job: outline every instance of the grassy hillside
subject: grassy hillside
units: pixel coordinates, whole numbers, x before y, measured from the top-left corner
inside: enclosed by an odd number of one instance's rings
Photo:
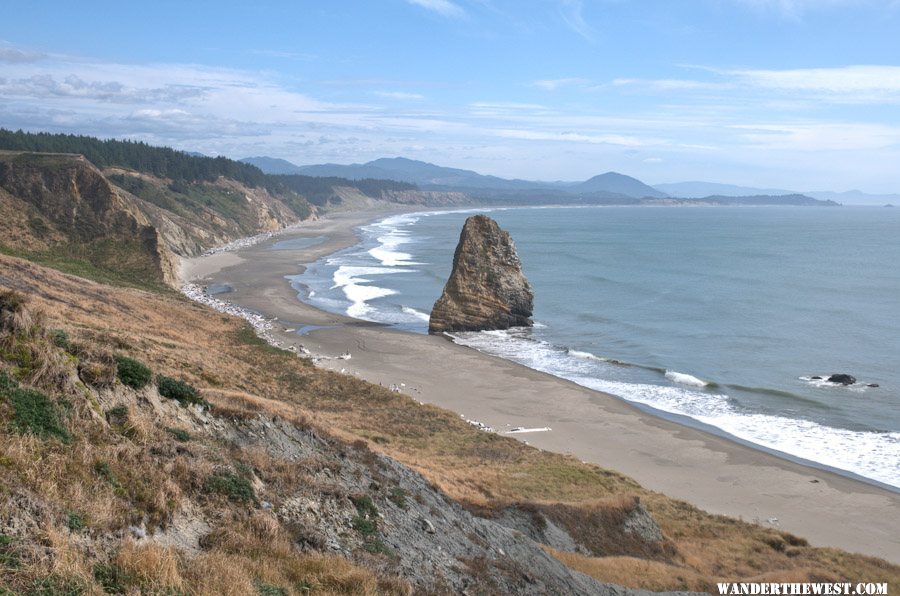
[[[0,256],[0,285],[27,296],[29,313],[44,312],[43,328],[30,339],[0,339],[0,369],[24,391],[44,391],[53,405],[19,414],[19,401],[7,387],[0,409],[0,482],[14,507],[0,511],[0,532],[6,535],[3,553],[19,563],[0,572],[9,587],[34,585],[42,574],[92,587],[113,576],[125,586],[150,585],[180,590],[199,581],[203,567],[249,585],[255,582],[297,594],[306,584],[319,593],[374,593],[377,589],[402,592],[403,553],[385,552],[401,504],[416,501],[385,472],[364,491],[391,523],[370,527],[351,500],[357,485],[331,468],[341,457],[322,444],[298,460],[272,458],[228,426],[229,421],[287,420],[333,438],[344,458],[370,460],[376,451],[408,464],[478,517],[489,518],[542,542],[557,559],[598,579],[652,589],[713,590],[715,581],[832,581],[837,579],[898,582],[900,568],[877,559],[809,546],[801,537],[702,511],[648,490],[618,473],[529,447],[512,439],[478,431],[450,413],[353,378],[310,367],[302,358],[264,345],[242,323],[172,295],[103,286],[59,274],[22,261]],[[328,516],[308,517],[306,526],[271,525],[261,501],[269,502],[276,517],[290,508],[297,486],[314,486],[318,499],[338,491],[349,515],[362,517],[340,548],[341,562],[327,558]],[[155,373],[186,382],[198,392],[184,391],[184,400],[211,405],[211,416],[162,398],[159,376],[143,390],[126,390],[112,363],[117,355],[139,359]],[[183,531],[199,518],[205,521],[195,542],[135,539],[131,526],[161,538]],[[455,564],[473,577],[483,571],[497,587],[500,560],[457,560]],[[643,533],[626,532],[628,520],[642,520]],[[446,503],[425,514],[433,519],[452,506]],[[242,504],[249,482],[256,502]],[[193,594],[226,588],[209,584]],[[264,435],[263,425],[247,431]],[[369,588],[347,587],[357,580]]]

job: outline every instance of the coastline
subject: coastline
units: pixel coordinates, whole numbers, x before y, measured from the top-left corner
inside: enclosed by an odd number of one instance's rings
[[[418,400],[441,406],[500,430],[517,427],[551,427],[553,431],[515,435],[536,447],[567,454],[631,476],[645,487],[691,503],[706,510],[772,526],[803,536],[816,546],[832,546],[900,562],[900,494],[819,468],[807,466],[646,412],[618,398],[453,343],[442,337],[412,334],[326,312],[300,302],[284,276],[301,273],[302,265],[356,243],[355,227],[400,211],[343,212],[305,223],[253,246],[184,261],[184,281],[225,284],[234,290],[218,298],[277,320],[271,334],[285,345],[301,345],[323,358],[318,365],[346,372],[385,386],[403,384],[402,390]],[[272,251],[267,248],[277,240],[324,236],[325,241],[302,249]],[[323,326],[302,336],[283,330]],[[338,358],[349,351],[351,360]]]

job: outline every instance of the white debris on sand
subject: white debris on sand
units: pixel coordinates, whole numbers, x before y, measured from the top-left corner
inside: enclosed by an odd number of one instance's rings
[[[460,414],[460,417],[466,422],[474,426],[480,430],[486,432],[495,433],[496,431],[494,428],[479,421],[466,418],[464,414]]]
[[[186,284],[181,287],[181,292],[191,300],[210,307],[219,312],[243,318],[253,327],[259,337],[271,345],[281,348],[283,344],[274,337],[272,333],[274,326],[274,319],[268,319],[257,313],[211,296],[207,292],[205,287],[195,284]],[[301,347],[301,353],[308,353],[308,351]]]
[[[519,434],[523,433],[544,432],[548,432],[552,430],[550,427],[524,428],[526,427],[516,427],[504,432],[504,434]]]

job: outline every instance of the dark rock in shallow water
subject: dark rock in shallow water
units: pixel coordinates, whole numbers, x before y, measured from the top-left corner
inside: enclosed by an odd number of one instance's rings
[[[832,374],[826,381],[837,384],[847,385],[851,385],[856,383],[856,378],[848,374]]]
[[[880,387],[880,385],[876,383],[871,383],[867,385],[867,387],[876,388]]]
[[[464,224],[454,256],[453,269],[441,296],[433,307],[429,324],[429,333],[506,329],[516,326],[529,326],[533,324],[530,318],[533,311],[533,292],[522,272],[521,265],[510,235],[499,227],[495,221],[485,215],[476,215],[468,218]]]
[[[821,380],[824,378],[820,376],[811,376],[813,377],[809,377],[813,380]]]

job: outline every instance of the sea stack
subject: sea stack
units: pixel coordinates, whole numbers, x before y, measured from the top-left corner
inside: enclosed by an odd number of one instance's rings
[[[454,256],[452,271],[441,296],[432,309],[429,326],[429,333],[507,329],[513,326],[532,326],[533,293],[530,285],[524,275],[511,236],[492,219],[484,215],[474,215],[465,221]]]

